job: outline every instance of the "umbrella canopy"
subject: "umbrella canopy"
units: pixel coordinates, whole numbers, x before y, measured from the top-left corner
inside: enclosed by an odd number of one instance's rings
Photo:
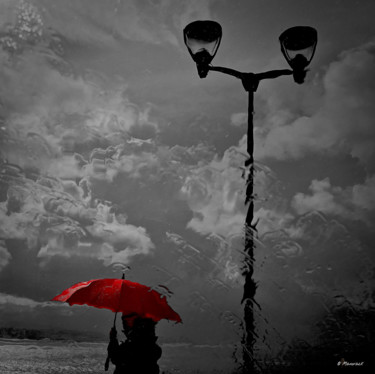
[[[81,305],[86,304],[98,308],[103,308],[108,309],[114,312],[121,312],[126,315],[131,314],[135,314],[142,318],[150,318],[156,322],[163,319],[179,322],[183,322],[180,317],[168,304],[165,296],[147,286],[138,283],[123,279],[96,279],[88,281],[77,283],[52,299],[54,301],[66,302],[71,305],[76,304]]]

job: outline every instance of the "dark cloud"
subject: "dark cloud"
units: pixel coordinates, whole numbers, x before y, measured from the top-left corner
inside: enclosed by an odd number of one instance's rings
[[[82,1],[78,3],[74,1],[67,1],[62,8],[58,1],[49,1],[39,0],[34,3],[43,10],[43,18],[46,26],[52,27],[58,33],[72,40],[80,42],[103,45],[114,44],[120,39],[125,39],[133,41],[155,44],[166,43],[173,46],[179,46],[178,36],[175,29],[179,31],[181,27],[197,17],[211,18],[210,6],[213,0],[195,1],[181,1],[177,2],[166,0],[156,3],[152,1],[128,1],[124,2],[112,0],[104,5],[101,1]],[[85,28],[80,27],[84,22]]]
[[[256,277],[262,286],[258,289],[257,300],[263,307],[263,317],[269,321],[273,321],[273,327],[277,330],[273,332],[265,321],[260,321],[258,326],[260,333],[269,334],[269,341],[278,341],[281,335],[285,338],[293,338],[296,334],[307,341],[314,341],[314,330],[310,328],[309,322],[317,321],[331,308],[339,308],[345,304],[366,308],[367,303],[372,303],[372,297],[369,291],[373,283],[371,272],[373,265],[371,250],[361,243],[356,234],[352,232],[351,227],[347,226],[316,211],[310,211],[290,222],[286,229],[271,231],[262,235],[256,253],[258,263],[263,263],[256,269]],[[293,319],[293,330],[288,328],[288,322]]]

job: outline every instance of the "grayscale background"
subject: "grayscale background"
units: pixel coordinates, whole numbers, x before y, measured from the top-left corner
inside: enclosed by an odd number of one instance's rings
[[[0,0],[0,346],[0,368],[4,374],[27,368],[28,372],[103,372],[108,334],[114,313],[83,306],[70,306],[48,301],[72,284],[90,279],[119,277],[127,265],[126,278],[154,287],[165,285],[173,292],[167,301],[182,316],[183,324],[161,321],[156,330],[164,353],[159,366],[167,373],[229,373],[238,369],[242,359],[243,309],[241,302],[244,281],[241,272],[244,256],[245,189],[244,166],[246,154],[247,96],[239,80],[214,72],[201,80],[183,42],[182,30],[191,20],[216,20],[223,26],[223,38],[213,64],[250,72],[289,68],[280,51],[278,36],[290,26],[312,26],[318,30],[318,47],[305,83],[297,86],[290,76],[262,82],[255,96],[255,216],[259,221],[255,254],[256,306],[254,310],[257,338],[255,349],[258,366],[266,370],[317,364],[330,370],[341,360],[370,363],[374,346],[375,126],[375,2],[371,0],[268,0],[185,0]],[[12,340],[18,337],[41,337],[45,340]]]

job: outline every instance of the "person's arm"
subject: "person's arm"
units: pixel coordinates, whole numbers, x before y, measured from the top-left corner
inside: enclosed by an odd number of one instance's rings
[[[108,353],[108,357],[107,360],[110,359],[113,364],[116,366],[119,360],[119,343],[117,337],[117,332],[115,328],[112,328],[110,332],[110,341],[107,348]]]

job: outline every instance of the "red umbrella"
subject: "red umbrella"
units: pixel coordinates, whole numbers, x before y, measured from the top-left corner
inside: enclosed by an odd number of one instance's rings
[[[85,304],[99,308],[105,308],[116,312],[121,312],[126,315],[131,314],[135,314],[142,318],[150,318],[156,322],[163,319],[179,322],[183,322],[180,317],[168,304],[165,296],[147,286],[138,283],[123,279],[96,279],[88,281],[77,283],[52,299],[54,301],[68,302],[70,305],[77,304],[81,305]]]

